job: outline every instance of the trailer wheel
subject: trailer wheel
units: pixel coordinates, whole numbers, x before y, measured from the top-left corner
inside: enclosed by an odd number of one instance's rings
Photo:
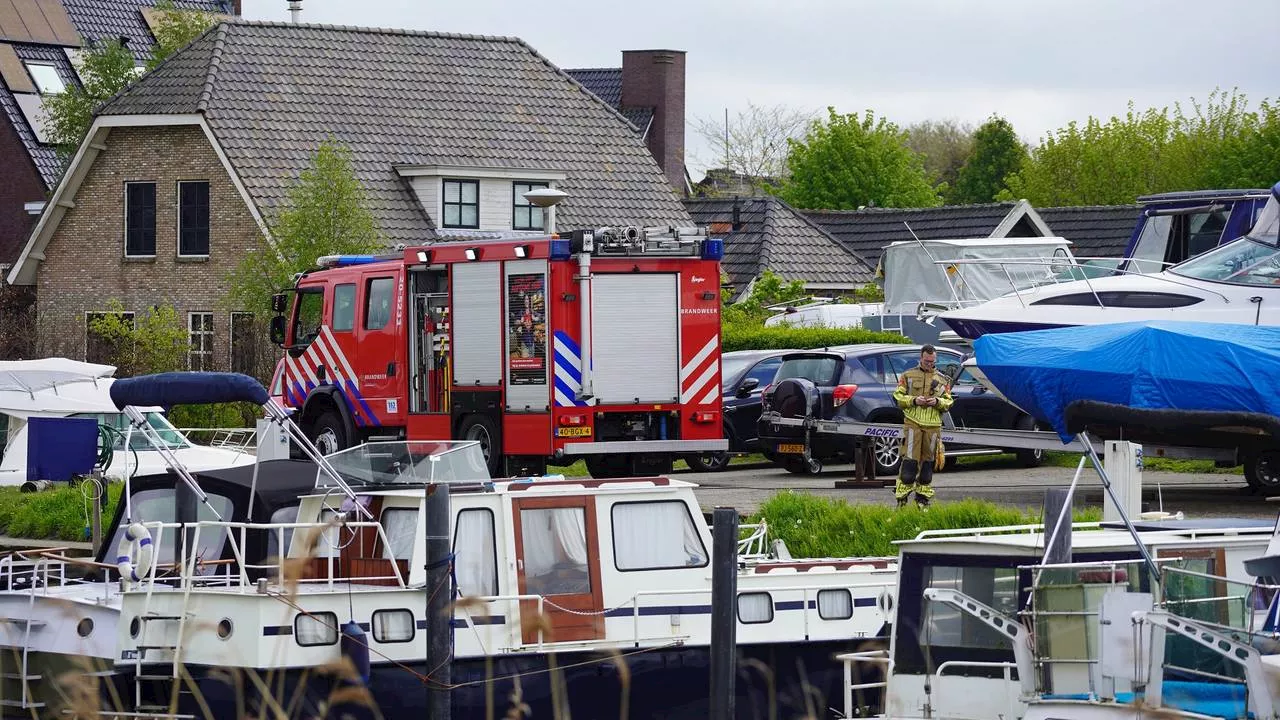
[[[801,475],[819,475],[823,469],[823,465],[821,461],[816,458],[810,458],[807,460],[801,456],[792,456],[785,459],[783,464],[785,469],[792,474]]]
[[[1258,453],[1251,453],[1245,458],[1244,467],[1244,474],[1247,482],[1254,490],[1268,494],[1280,494],[1280,450],[1265,450]]]
[[[478,442],[483,453],[490,477],[498,477],[502,465],[503,455],[498,431],[494,422],[489,416],[476,414],[468,416],[459,429],[459,439]]]
[[[342,417],[336,411],[327,410],[320,414],[310,428],[307,437],[315,444],[321,455],[330,455],[348,447],[348,441]]]
[[[1043,461],[1045,454],[1045,449],[1020,449],[1015,451],[1017,460],[1020,465],[1025,468],[1031,468],[1039,466]],[[1029,416],[1023,415],[1015,424],[1015,429],[1021,431],[1033,431],[1038,429],[1038,425],[1034,419]]]

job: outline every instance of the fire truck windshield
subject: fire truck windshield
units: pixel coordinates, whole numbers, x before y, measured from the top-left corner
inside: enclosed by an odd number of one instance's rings
[[[293,346],[303,346],[307,345],[318,336],[323,319],[323,288],[299,290],[296,296],[292,333]]]

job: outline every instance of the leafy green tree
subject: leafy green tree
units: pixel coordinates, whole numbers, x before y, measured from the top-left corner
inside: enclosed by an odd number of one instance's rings
[[[331,138],[321,144],[307,169],[302,172],[297,183],[289,190],[287,202],[279,211],[270,227],[271,239],[245,257],[231,274],[229,299],[237,310],[265,311],[269,306],[270,296],[283,288],[291,286],[293,275],[313,266],[316,259],[322,255],[367,253],[384,246],[383,237],[368,206],[367,193],[352,169],[350,150]]]
[[[771,305],[806,298],[809,294],[802,280],[788,281],[767,268],[752,284],[748,296],[735,303],[729,303],[727,294],[722,293],[722,323],[747,323],[758,324],[776,312],[767,308]]]
[[[819,209],[856,209],[861,206],[874,205],[882,207],[931,207],[940,204],[940,198],[932,186],[921,157],[906,147],[906,133],[884,118],[877,120],[870,110],[862,118],[855,114],[841,115],[829,107],[827,121],[813,120],[803,141],[790,140],[789,175],[780,193],[783,200],[796,207]]]
[[[1131,102],[1125,118],[1113,117],[1105,123],[1091,116],[1083,125],[1074,122],[1044,138],[1019,172],[1010,175],[1001,199],[1024,198],[1039,206],[1131,203],[1140,195],[1165,191],[1270,185],[1280,178],[1280,110],[1274,100],[1264,101],[1258,111],[1252,111],[1242,93],[1214,90],[1203,104],[1193,100],[1189,111],[1180,105],[1138,112]]]
[[[109,363],[117,367],[116,377],[186,370],[190,346],[187,331],[175,308],[170,305],[157,305],[128,319],[125,314],[126,309],[120,301],[112,299],[107,305],[106,311],[90,320],[89,329],[94,341],[108,348]]]
[[[64,162],[72,156],[92,123],[94,113],[101,103],[126,87],[137,78],[134,57],[119,41],[113,40],[86,47],[80,58],[79,72],[83,84],[70,84],[63,93],[46,97],[42,105],[50,139],[56,146],[59,156]]]
[[[1009,122],[1002,118],[993,116],[974,133],[972,151],[964,165],[959,171],[947,199],[950,204],[983,203],[992,202],[1005,186],[1005,178],[1011,173],[1019,170],[1027,157],[1026,149]]]
[[[974,129],[972,125],[952,119],[939,120],[927,120],[907,126],[907,146],[923,158],[925,168],[938,192],[945,194],[948,189],[953,187],[960,169],[972,152]]]
[[[152,57],[146,64],[146,71],[151,71],[165,60],[197,38],[216,22],[216,17],[212,14],[197,10],[185,10],[177,8],[171,0],[161,0],[155,4],[157,15],[153,28],[156,43],[152,50]]]
[[[101,104],[137,80],[140,74],[132,53],[117,40],[88,45],[81,54],[78,71],[83,83],[70,85],[63,93],[46,97],[43,103],[43,110],[51,139],[64,163],[73,155],[92,123],[95,112]],[[171,0],[161,0],[156,6],[157,13],[154,31],[156,42],[152,49],[152,57],[144,68],[149,71],[204,32],[215,22],[215,16],[203,12],[177,9]]]

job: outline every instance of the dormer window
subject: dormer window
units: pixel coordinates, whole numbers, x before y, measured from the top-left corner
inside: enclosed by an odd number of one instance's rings
[[[31,76],[38,90],[42,95],[59,94],[66,90],[65,85],[54,64],[32,62],[26,62],[25,65],[28,72]]]
[[[443,180],[443,224],[445,228],[479,229],[479,182],[474,180]]]
[[[533,230],[540,231],[544,230],[543,208],[531,204],[524,197],[524,193],[537,189],[544,189],[549,187],[548,183],[542,182],[517,182],[513,183],[513,230]]]

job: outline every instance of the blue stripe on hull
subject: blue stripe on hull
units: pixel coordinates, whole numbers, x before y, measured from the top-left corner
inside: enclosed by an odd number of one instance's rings
[[[1069,324],[983,320],[951,318],[943,318],[944,322],[954,331],[963,338],[973,340],[985,334],[998,334],[1050,329],[1073,326]]]

